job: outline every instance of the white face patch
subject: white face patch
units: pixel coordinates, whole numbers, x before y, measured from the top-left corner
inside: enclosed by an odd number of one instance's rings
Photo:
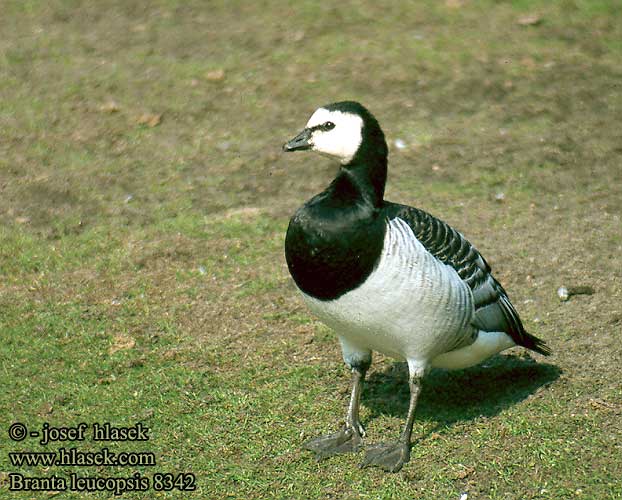
[[[307,129],[330,122],[334,124],[334,128],[327,130],[316,129],[312,134],[310,142],[312,146],[312,150],[338,158],[342,164],[346,164],[351,161],[358,149],[362,141],[362,135],[363,121],[361,117],[354,114],[337,111],[330,111],[324,108],[319,108],[311,117],[307,124]]]

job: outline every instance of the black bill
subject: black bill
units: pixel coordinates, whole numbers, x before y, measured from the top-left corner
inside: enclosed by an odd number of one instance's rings
[[[283,151],[288,152],[302,150],[308,150],[313,146],[310,142],[312,131],[306,128],[295,137],[283,145]]]

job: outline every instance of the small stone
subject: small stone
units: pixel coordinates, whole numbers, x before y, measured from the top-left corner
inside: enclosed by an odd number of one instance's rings
[[[140,125],[147,126],[151,128],[158,126],[162,121],[162,114],[147,113],[143,113],[137,120],[137,124]]]
[[[302,41],[305,37],[305,31],[301,30],[297,30],[292,36],[292,39],[294,42],[298,42]]]
[[[215,82],[224,80],[225,76],[225,71],[221,68],[222,69],[218,69],[207,72],[205,75],[206,80]]]
[[[517,24],[523,26],[529,26],[536,25],[541,23],[542,19],[539,15],[535,14],[528,14],[523,16],[522,16],[517,19]]]
[[[566,287],[562,286],[558,288],[557,293],[558,296],[561,301],[566,301],[568,300],[570,296]]]
[[[100,106],[99,109],[101,112],[110,113],[115,113],[121,110],[118,104],[113,100],[110,100]]]
[[[499,202],[500,203],[504,201],[505,201],[505,193],[501,192],[497,192],[494,197],[495,201]]]
[[[591,286],[574,286],[570,287],[561,286],[557,291],[558,298],[563,301],[567,301],[571,296],[578,295],[593,295],[595,291]]]

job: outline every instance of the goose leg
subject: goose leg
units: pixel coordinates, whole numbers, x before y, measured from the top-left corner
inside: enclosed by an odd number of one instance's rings
[[[312,439],[303,444],[304,448],[314,452],[318,461],[333,455],[358,451],[362,444],[362,439],[365,433],[359,418],[359,411],[360,397],[362,386],[369,364],[352,367],[352,391],[350,399],[344,427],[337,432]]]
[[[410,449],[411,437],[417,400],[421,389],[421,382],[422,376],[418,374],[411,374],[409,378],[410,397],[408,413],[405,426],[398,440],[394,442],[384,443],[369,446],[366,451],[366,456],[360,466],[361,468],[371,466],[379,467],[388,472],[398,472],[410,458]]]

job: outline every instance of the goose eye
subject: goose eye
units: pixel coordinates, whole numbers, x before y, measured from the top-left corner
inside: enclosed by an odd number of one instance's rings
[[[331,129],[335,128],[335,124],[332,122],[329,121],[325,123],[323,127],[326,130],[333,130]]]

